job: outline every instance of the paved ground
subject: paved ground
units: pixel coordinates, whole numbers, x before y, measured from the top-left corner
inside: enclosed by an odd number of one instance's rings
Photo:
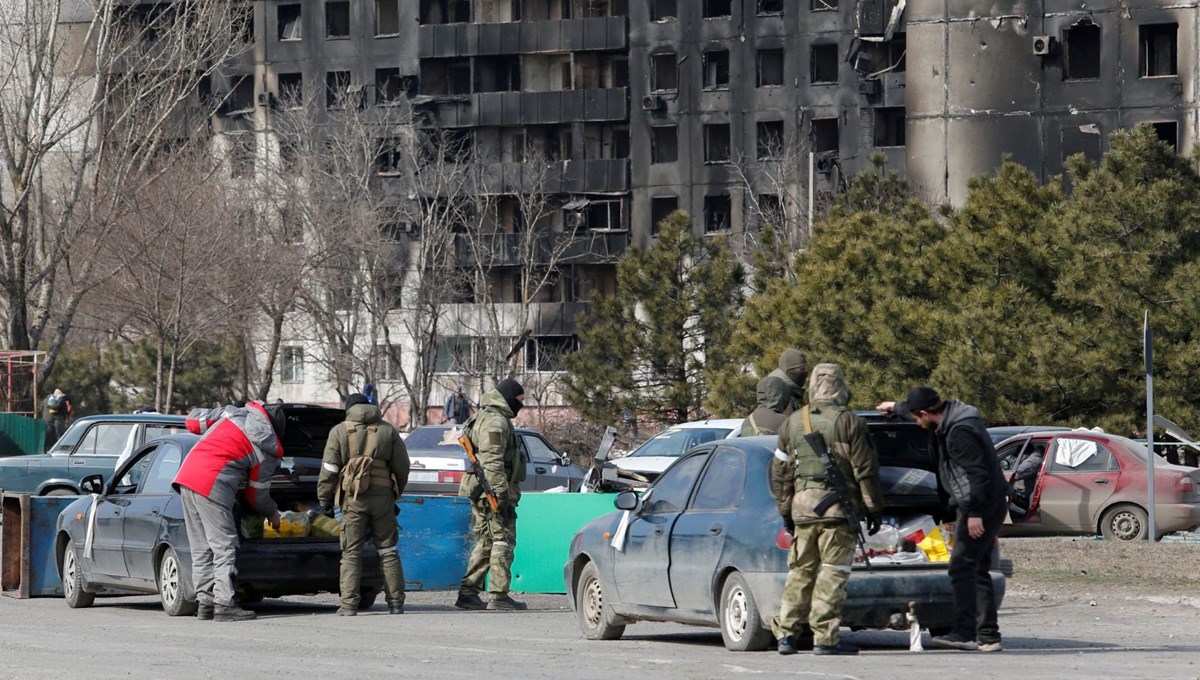
[[[234,624],[168,618],[153,598],[100,598],[91,610],[69,610],[61,599],[0,600],[0,678],[233,678],[238,677],[319,680],[388,676],[432,678],[616,678],[724,678],[735,676],[826,678],[1008,678],[1200,678],[1200,643],[1194,641],[1200,610],[1175,598],[1110,598],[1098,600],[1033,591],[1011,596],[1000,616],[1007,651],[992,655],[941,651],[909,653],[906,634],[891,632],[847,633],[846,638],[866,646],[858,658],[782,657],[774,653],[727,653],[716,630],[647,623],[630,626],[622,641],[592,642],[581,639],[574,616],[560,596],[530,596],[531,611],[519,613],[465,612],[452,609],[450,592],[412,593],[405,616],[387,616],[380,604],[369,614],[347,619],[333,615],[337,600],[330,596],[269,601],[257,605],[260,621]]]

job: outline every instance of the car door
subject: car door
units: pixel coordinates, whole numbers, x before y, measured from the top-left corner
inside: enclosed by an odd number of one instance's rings
[[[109,487],[108,492],[96,498],[94,521],[91,532],[91,547],[92,573],[102,577],[97,580],[118,581],[126,579],[128,574],[122,550],[124,530],[123,523],[130,496],[119,487]],[[84,559],[87,559],[86,538]]]
[[[671,608],[675,606],[669,579],[670,555],[669,551],[671,531],[675,521],[685,508],[711,450],[706,448],[678,461],[659,477],[644,497],[640,511],[630,514],[623,549],[615,554],[614,577],[620,601],[628,604]]]
[[[1080,437],[1063,436],[1055,439],[1049,453],[1038,489],[1041,520],[1046,530],[1072,532],[1095,533],[1097,516],[1115,489],[1120,472],[1119,464],[1109,449],[1103,443]]]
[[[570,478],[567,473],[570,468],[562,464],[562,455],[540,436],[530,433],[521,433],[520,438],[525,449],[527,464],[527,482],[534,482],[527,487],[541,491],[561,486],[568,487],[570,483]]]
[[[152,443],[141,448],[135,455],[132,467],[137,468],[145,463],[147,470],[141,477],[137,493],[131,497],[124,522],[124,534],[123,551],[129,578],[153,583],[157,577],[153,556],[160,534],[163,512],[173,492],[171,484],[180,466],[182,455],[179,445],[173,442]]]
[[[121,453],[132,449],[137,435],[137,422],[123,422],[101,421],[93,424],[87,431],[70,455],[68,475],[76,484],[86,476],[97,474],[102,475],[105,485],[109,483]]]
[[[706,467],[698,487],[686,511],[677,519],[671,532],[669,571],[670,586],[677,608],[712,612],[715,604],[713,585],[716,571],[720,564],[728,534],[745,492],[746,468],[745,454],[737,449],[719,446]]]

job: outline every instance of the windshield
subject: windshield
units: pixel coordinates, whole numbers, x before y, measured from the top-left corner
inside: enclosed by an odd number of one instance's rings
[[[424,427],[413,430],[405,439],[405,445],[410,454],[418,451],[427,455],[431,454],[448,457],[465,457],[465,454],[457,440],[462,433],[461,428],[449,427]]]
[[[664,431],[649,440],[631,454],[631,457],[677,457],[700,444],[724,438],[730,433],[732,429],[712,427],[713,428],[673,428]]]

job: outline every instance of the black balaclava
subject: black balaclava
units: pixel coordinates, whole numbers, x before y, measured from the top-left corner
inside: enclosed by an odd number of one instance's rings
[[[515,417],[519,412],[523,406],[521,402],[517,400],[517,397],[524,394],[525,390],[519,382],[512,378],[506,378],[496,385],[496,389],[505,399],[507,404]]]
[[[348,409],[356,405],[363,404],[369,404],[370,402],[367,396],[361,393],[355,393],[348,396],[345,401],[345,408]]]

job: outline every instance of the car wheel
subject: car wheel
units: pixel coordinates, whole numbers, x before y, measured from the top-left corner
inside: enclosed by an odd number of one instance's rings
[[[374,604],[380,592],[378,589],[370,588],[365,588],[360,590],[360,599],[358,605],[358,611],[365,611],[371,608]]]
[[[1104,539],[1128,541],[1143,540],[1147,537],[1148,523],[1147,513],[1139,507],[1131,505],[1120,505],[1110,508],[1105,512],[1101,521],[1101,532]]]
[[[73,496],[80,495],[69,489],[59,488],[55,488],[45,493],[44,496],[50,497]]]
[[[86,608],[92,606],[96,595],[87,591],[77,550],[73,543],[69,543],[66,547],[63,558],[62,569],[62,586],[66,602],[70,608]]]
[[[186,598],[181,564],[177,554],[172,548],[168,548],[161,558],[158,571],[158,586],[160,597],[164,611],[170,616],[189,616],[194,615],[197,609],[197,602]]]
[[[590,562],[584,566],[576,585],[576,610],[581,631],[588,640],[610,640],[619,639],[625,631],[625,625],[615,623],[616,617],[609,604],[605,602],[605,596],[597,568],[594,563]]]
[[[727,649],[734,651],[757,651],[767,648],[773,638],[771,632],[764,627],[759,610],[748,587],[740,574],[735,572],[729,575],[722,588],[719,607],[722,638]]]

